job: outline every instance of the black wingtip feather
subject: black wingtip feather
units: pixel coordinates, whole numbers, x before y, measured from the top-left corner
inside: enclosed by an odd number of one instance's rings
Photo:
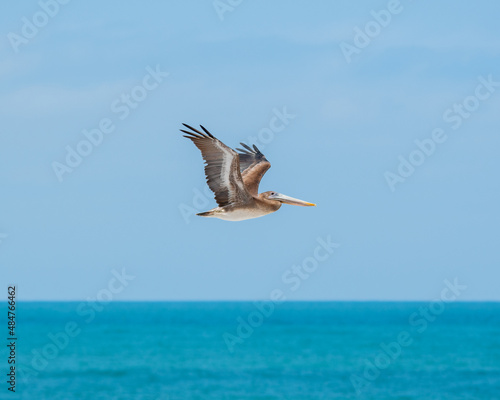
[[[194,132],[189,132],[185,130],[181,129],[180,130],[180,131],[188,134],[193,135],[193,137],[202,138],[207,138],[216,139],[206,128],[201,125],[200,126],[205,133],[201,132],[193,127],[185,123],[182,123],[182,125]]]
[[[252,148],[248,146],[248,145],[244,143],[240,143],[245,149],[251,152],[253,152]]]
[[[200,126],[207,135],[212,138],[215,139],[215,138],[204,126],[200,125]]]
[[[261,156],[262,154],[260,150],[258,149],[256,145],[253,145],[253,148],[249,146],[244,143],[240,142],[240,143],[244,148],[245,149],[238,148],[235,150],[239,151],[244,154],[251,155]]]
[[[181,124],[183,125],[187,128],[194,131],[198,131],[196,129],[187,124],[183,123]]]
[[[184,126],[193,131],[197,133],[197,134],[203,136],[201,137],[206,137],[206,135],[189,125],[184,123],[183,124]],[[192,133],[184,131],[181,128],[181,131],[192,134]]]
[[[189,136],[183,136],[188,138],[190,139],[197,138],[199,138],[197,139],[201,138],[200,136],[194,133],[186,131],[181,129],[180,131],[187,134],[187,135],[191,135]]]

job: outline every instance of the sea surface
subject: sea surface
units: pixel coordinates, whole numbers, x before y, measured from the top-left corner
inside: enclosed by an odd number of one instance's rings
[[[58,400],[75,399],[109,400],[144,399],[186,400],[191,399],[253,399],[257,400],[360,399],[442,400],[449,399],[500,399],[500,303],[320,302],[253,303],[249,302],[130,302],[93,303],[79,302],[19,302],[16,311],[16,393],[9,392],[7,380],[9,350],[7,336],[1,335],[0,368],[2,372],[0,399]],[[2,332],[7,332],[7,308],[1,305],[3,324]]]

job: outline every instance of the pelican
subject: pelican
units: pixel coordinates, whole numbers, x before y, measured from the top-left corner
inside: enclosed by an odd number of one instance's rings
[[[277,211],[283,203],[300,206],[315,206],[315,204],[290,197],[274,191],[269,191],[258,194],[258,189],[260,181],[271,165],[270,163],[254,144],[252,148],[243,143],[239,143],[244,149],[236,149],[239,153],[227,146],[215,137],[206,129],[200,125],[202,132],[186,124],[182,124],[189,130],[180,129],[184,136],[192,141],[200,151],[205,162],[205,173],[208,186],[214,193],[218,206],[208,211],[196,214],[203,217],[213,217],[228,221],[238,221],[261,217]]]

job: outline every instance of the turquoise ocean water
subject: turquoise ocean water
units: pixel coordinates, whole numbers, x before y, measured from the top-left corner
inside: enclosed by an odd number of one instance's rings
[[[500,303],[301,302],[280,304],[241,302],[169,302],[161,303],[133,302],[94,304],[71,302],[22,302],[17,304],[16,393],[9,392],[6,378],[8,351],[6,334],[0,354],[2,376],[1,399],[55,400],[61,399],[267,399],[305,400],[310,399],[489,399],[500,399]],[[7,332],[6,307],[2,306],[4,332]]]

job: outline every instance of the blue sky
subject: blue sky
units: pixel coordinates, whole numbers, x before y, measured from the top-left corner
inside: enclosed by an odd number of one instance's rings
[[[2,195],[0,199],[0,279],[3,285],[17,283],[20,300],[85,300],[103,292],[118,270],[135,277],[114,300],[238,300],[267,299],[272,290],[281,290],[288,300],[430,300],[438,297],[446,279],[468,286],[459,300],[499,300],[499,162],[500,53],[499,2],[328,2],[245,1],[230,7],[228,1],[77,2],[41,1],[12,2],[1,14],[0,152]],[[204,197],[205,183],[200,153],[178,130],[182,124],[203,125],[230,147],[253,136],[273,166],[261,183],[261,191],[274,190],[319,204],[317,208],[282,207],[277,213],[258,219],[237,223],[192,217],[192,210],[205,211],[216,205],[214,199]],[[53,165],[67,165],[67,154],[79,147],[86,155],[58,178]],[[98,145],[87,146],[85,133],[100,126],[109,127]],[[365,44],[346,57],[341,48],[359,43],[361,30]],[[339,244],[329,253],[315,251],[322,240]],[[277,113],[293,115],[280,125],[273,124]],[[427,144],[428,156],[415,142]],[[290,284],[292,275],[299,286]]]

